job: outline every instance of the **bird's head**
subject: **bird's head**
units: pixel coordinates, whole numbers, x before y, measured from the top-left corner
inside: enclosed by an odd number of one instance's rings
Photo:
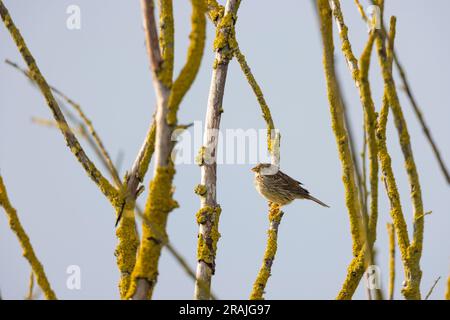
[[[266,175],[269,174],[276,174],[274,173],[278,172],[278,167],[269,163],[260,163],[251,169],[254,173]]]

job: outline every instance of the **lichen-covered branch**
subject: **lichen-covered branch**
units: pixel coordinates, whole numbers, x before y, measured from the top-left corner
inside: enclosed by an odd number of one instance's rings
[[[168,108],[167,123],[172,126],[177,125],[177,114],[181,101],[193,83],[198,72],[202,59],[206,35],[206,21],[205,14],[206,10],[204,0],[191,0],[193,4],[193,11],[191,20],[192,28],[193,26],[190,36],[191,41],[188,50],[186,62],[180,73],[172,85],[170,97],[168,103]]]
[[[372,51],[375,36],[375,32],[371,32],[366,46],[359,60],[360,68],[360,96],[364,111],[364,119],[368,148],[369,169],[370,189],[370,196],[371,200],[370,205],[370,213],[369,220],[365,221],[367,230],[367,240],[371,251],[376,239],[376,230],[378,214],[378,151],[376,137],[376,124],[377,118],[373,101],[369,82],[368,78],[370,62],[370,58]]]
[[[445,163],[437,145],[426,122],[422,112],[412,91],[411,86],[407,77],[405,70],[398,57],[396,50],[393,50],[393,61],[395,64],[399,73],[403,88],[413,108],[415,114],[421,126],[424,133],[432,148],[434,154],[437,160],[441,170],[448,184],[450,184],[450,173]],[[384,1],[378,0],[372,0],[372,3],[380,6],[382,13],[384,5]],[[383,22],[381,22],[381,32],[383,36],[386,36],[387,32],[386,28]]]
[[[269,225],[267,242],[266,247],[264,254],[264,259],[255,281],[253,287],[250,297],[250,300],[263,300],[266,286],[269,278],[271,274],[271,270],[273,262],[274,261],[277,249],[277,244],[278,230],[283,214],[279,206],[271,203],[269,206]]]
[[[136,209],[136,213],[148,227],[152,229],[154,233],[163,244],[169,252],[175,259],[190,278],[195,281],[196,279],[195,271],[189,265],[185,257],[182,256],[180,252],[176,249],[170,241],[167,236],[164,240],[162,237],[153,227],[146,219],[141,208],[137,204]],[[211,292],[211,299],[217,300],[217,297]]]
[[[218,20],[214,42],[215,57],[205,119],[205,128],[203,140],[203,146],[200,152],[200,158],[198,162],[201,166],[201,180],[200,185],[204,187],[204,192],[201,193],[201,207],[197,214],[197,221],[199,225],[197,252],[197,265],[194,298],[198,300],[205,300],[210,299],[211,278],[215,271],[215,259],[218,240],[220,236],[218,228],[221,209],[217,202],[216,193],[216,171],[217,167],[216,160],[216,152],[218,141],[218,131],[220,127],[224,90],[229,62],[232,56],[234,33],[234,25],[240,0],[228,0],[222,17],[217,17]]]
[[[112,177],[117,187],[121,186],[120,185],[120,178],[118,173],[103,143],[93,125],[91,120],[87,117],[85,113],[82,109],[80,105],[71,99],[65,94],[54,86],[50,86],[53,92],[60,96],[64,100],[75,109],[79,116],[82,120],[90,135],[95,143],[97,149],[100,153],[100,159],[108,170]]]
[[[267,129],[267,143],[269,152],[272,153],[273,151],[272,144],[273,138],[273,130],[275,130],[274,122],[273,121],[270,110],[265,100],[263,93],[252,72],[244,56],[236,43],[236,46],[234,50],[234,54],[241,67],[241,68],[249,83],[260,105],[264,120],[265,120]]]
[[[30,264],[37,281],[47,299],[52,300],[56,299],[56,296],[48,280],[43,267],[41,263],[38,259],[35,253],[28,236],[21,224],[15,208],[13,208],[8,197],[7,191],[2,178],[0,175],[0,204],[4,209],[8,218],[10,227],[17,237],[23,250],[23,256],[27,259]]]
[[[166,0],[160,0],[160,39],[159,44],[162,62],[160,68],[151,68],[156,71],[153,75],[153,81],[157,98],[155,145],[155,170],[153,179],[150,184],[149,194],[144,212],[146,219],[152,227],[143,223],[142,241],[139,249],[138,256],[132,275],[132,281],[127,294],[127,298],[140,299],[149,299],[152,295],[158,272],[158,263],[162,247],[167,237],[166,228],[168,214],[179,205],[173,199],[173,190],[172,183],[175,172],[175,168],[171,159],[171,152],[174,145],[172,134],[176,126],[177,121],[176,117],[179,104],[194,80],[198,71],[204,47],[204,42],[206,30],[206,20],[205,16],[206,8],[204,1],[200,0],[191,0],[193,9],[191,18],[192,30],[190,36],[190,44],[188,50],[187,63],[174,83],[172,82],[173,64],[174,29],[173,22],[172,1]],[[156,28],[152,5],[150,11],[143,0],[142,5],[144,21],[147,26],[146,31],[147,48],[151,48],[157,45],[152,36],[157,33],[147,28]],[[148,51],[157,51],[154,48]]]
[[[392,111],[396,128],[398,132],[401,147],[405,162],[405,166],[409,180],[411,196],[414,210],[413,231],[413,240],[406,250],[401,251],[405,269],[406,284],[402,290],[402,292],[406,299],[421,299],[420,284],[422,273],[420,269],[420,260],[422,251],[424,224],[424,215],[421,189],[417,170],[414,159],[409,135],[406,122],[401,107],[397,93],[395,82],[392,75],[392,70],[389,55],[386,51],[382,35],[377,37],[377,43],[378,53],[383,75],[383,79],[385,84],[385,94],[389,105]],[[396,20],[393,16],[390,22],[391,28],[389,34],[392,39],[395,34],[395,24]],[[400,243],[401,239],[400,233],[394,220],[395,229]],[[404,238],[402,245],[406,245]],[[392,47],[387,49],[393,52]],[[393,57],[393,53],[389,54]]]
[[[70,150],[81,164],[88,175],[97,185],[102,192],[115,207],[119,206],[118,190],[111,185],[111,184],[102,174],[88,157],[70,128],[53,94],[51,89],[39,69],[21,34],[15,25],[8,11],[1,0],[0,1],[0,15],[6,27],[10,33],[28,68],[30,75],[38,86],[44,97],[61,131]]]
[[[335,73],[334,60],[334,49],[332,29],[332,22],[331,9],[327,0],[318,0],[318,10],[320,18],[320,25],[323,47],[323,59],[327,88],[327,94],[330,106],[330,110],[333,130],[335,136],[342,167],[344,188],[345,188],[345,198],[350,220],[350,224],[353,246],[353,253],[356,259],[362,260],[361,253],[362,255],[363,242],[361,238],[361,231],[360,214],[361,210],[355,178],[355,174],[353,161],[348,140],[348,135],[344,121],[342,104],[337,92],[337,81]],[[353,292],[349,291],[347,292],[342,292],[338,298],[351,298]],[[359,283],[360,279],[352,279],[350,283]],[[354,267],[358,264],[353,263]]]
[[[390,211],[398,241],[398,244],[402,258],[403,263],[405,264],[405,259],[409,245],[409,239],[406,222],[404,218],[400,200],[400,196],[398,190],[391,163],[391,158],[387,150],[386,137],[386,128],[389,109],[389,106],[386,95],[383,98],[383,104],[380,112],[377,131],[377,135],[379,151],[379,158],[381,169],[383,174],[386,191],[390,202]]]
[[[370,215],[371,231],[376,229],[378,202],[378,172],[377,149],[375,134],[376,117],[374,104],[372,98],[368,76],[371,54],[375,35],[373,31],[369,34],[368,41],[359,61],[358,67],[358,61],[352,51],[351,45],[348,36],[348,29],[345,24],[343,15],[340,8],[340,4],[338,0],[330,0],[333,15],[336,21],[342,43],[342,51],[356,86],[358,88],[361,102],[364,112],[364,125],[367,136],[370,168],[371,199],[370,210]],[[367,234],[369,243],[373,243],[376,239],[369,239],[376,234],[371,232]],[[368,226],[370,221],[365,221]]]
[[[98,156],[100,160],[109,172],[115,183],[116,187],[120,187],[121,183],[119,175],[103,143],[90,120],[82,109],[80,105],[73,100],[60,90],[49,84],[50,89],[67,103],[73,107],[83,122],[79,122],[80,132],[84,137],[86,137],[90,145]],[[35,84],[37,84],[28,71],[18,66],[19,65],[7,59],[4,61],[6,63],[22,73]],[[39,124],[45,124],[41,120]],[[56,127],[58,128],[58,123],[55,122]],[[67,119],[71,120],[70,115]]]
[[[155,170],[154,177],[150,185],[149,195],[144,213],[148,221],[164,235],[167,218],[165,213],[157,209],[165,209],[170,211],[173,207],[167,205],[171,200],[171,178],[174,173],[174,169],[165,171],[158,168],[167,165],[169,150],[169,145],[164,143],[170,139],[170,129],[165,120],[167,113],[167,106],[172,80],[174,56],[173,52],[174,38],[173,14],[172,1],[168,0],[160,0],[160,36],[157,42],[157,27],[154,14],[154,5],[153,0],[141,0],[141,5],[147,49],[150,61],[157,103],[155,120],[156,124],[155,139]],[[150,229],[144,224],[141,244],[138,254],[137,263],[133,265],[130,277],[130,284],[124,290],[126,298],[146,299],[151,297],[153,287],[157,274],[157,265],[161,249],[161,241],[154,236],[150,237]],[[153,189],[159,189],[154,185],[161,182],[170,183],[157,191],[161,192],[169,190],[167,195],[158,194],[161,198],[161,206],[157,207],[153,206],[149,203],[151,198],[155,199],[156,195],[151,193]],[[157,246],[152,246],[149,242],[155,238]],[[144,277],[144,273],[150,274],[149,268],[153,268],[150,276]],[[162,175],[169,172],[169,181]],[[154,214],[150,217],[151,208]]]
[[[331,0],[330,4],[338,29],[342,44],[342,51],[356,86],[359,91],[360,98],[364,113],[364,127],[367,139],[368,149],[368,153],[370,168],[369,172],[370,180],[370,195],[371,199],[370,206],[370,215],[368,216],[364,209],[362,212],[362,227],[361,225],[362,235],[366,247],[365,251],[366,255],[366,264],[371,265],[374,261],[372,250],[376,237],[376,229],[378,213],[378,154],[375,130],[376,122],[376,116],[374,104],[372,98],[368,75],[370,63],[370,58],[375,37],[374,30],[370,32],[368,41],[359,61],[354,56],[348,36],[348,29],[345,24],[339,1],[335,0]],[[378,289],[376,293],[378,299],[381,297],[381,293]],[[349,268],[349,272],[355,271]],[[360,272],[363,269],[359,268]]]
[[[388,293],[388,297],[389,301],[394,299],[395,277],[395,272],[396,274],[395,267],[395,229],[393,224],[389,223],[387,223],[387,228],[389,240],[389,280]]]

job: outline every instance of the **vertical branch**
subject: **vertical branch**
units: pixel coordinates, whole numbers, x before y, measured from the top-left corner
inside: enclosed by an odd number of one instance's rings
[[[150,184],[149,194],[144,211],[145,220],[149,223],[143,223],[143,229],[141,245],[139,249],[137,261],[132,273],[132,280],[127,293],[127,298],[140,299],[146,299],[151,298],[158,274],[158,264],[162,247],[167,241],[166,225],[169,213],[178,206],[173,197],[173,188],[172,184],[175,171],[174,165],[171,159],[171,154],[174,144],[172,140],[172,134],[176,126],[178,108],[185,94],[192,84],[197,74],[202,58],[206,30],[205,3],[201,0],[191,0],[193,9],[191,21],[192,29],[186,62],[177,79],[172,83],[174,34],[172,0],[160,0],[160,39],[159,44],[162,62],[160,65],[151,67],[154,71],[153,80],[157,98],[155,145],[155,170],[153,179]],[[146,38],[148,50],[157,52],[155,39],[156,31],[151,29],[156,29],[156,24],[154,20],[153,6],[147,6],[146,1],[142,0],[142,7],[147,34]],[[151,65],[155,64],[151,53],[150,54]]]
[[[277,248],[278,228],[282,218],[283,213],[280,208],[277,204],[270,203],[269,206],[269,226],[267,242],[263,262],[259,271],[256,279],[254,283],[252,291],[250,296],[250,300],[264,300],[264,291],[271,273],[272,265],[276,254]]]
[[[413,155],[409,134],[406,123],[397,94],[395,82],[393,78],[389,56],[393,56],[393,53],[386,53],[384,46],[383,38],[380,34],[377,38],[377,42],[379,58],[382,70],[386,97],[392,111],[396,128],[398,132],[400,144],[404,158],[407,173],[409,181],[412,201],[414,210],[413,233],[413,239],[406,251],[402,253],[405,266],[406,286],[401,290],[406,299],[421,299],[420,288],[420,284],[422,273],[420,269],[420,260],[422,252],[424,224],[424,216],[421,189],[418,174]],[[395,17],[391,17],[391,27],[390,34],[395,35]],[[397,235],[400,240],[400,236],[396,227]],[[394,52],[392,46],[389,52]]]
[[[387,150],[386,137],[386,130],[389,108],[389,106],[386,94],[383,98],[383,104],[380,112],[377,131],[377,136],[379,151],[379,160],[384,179],[385,186],[390,205],[390,212],[397,237],[403,264],[406,266],[407,251],[410,243],[407,228],[402,209],[399,194],[391,164],[391,158]]]
[[[378,151],[376,139],[376,118],[375,107],[372,98],[370,85],[368,77],[372,50],[375,36],[374,32],[371,32],[365,48],[359,60],[360,74],[360,95],[364,113],[364,129],[366,141],[364,141],[364,157],[366,153],[366,147],[368,150],[370,191],[370,215],[367,214],[367,209],[362,211],[363,215],[362,221],[367,254],[366,259],[367,265],[375,265],[375,259],[373,253],[373,248],[376,238],[376,229],[378,217],[378,178],[379,174],[378,161]],[[375,298],[379,300],[382,296],[380,289],[375,289]],[[364,172],[364,184],[366,179],[366,172]],[[366,201],[367,192],[364,195]]]
[[[163,143],[169,139],[169,128],[165,120],[170,87],[172,83],[173,63],[173,23],[172,0],[160,0],[160,18],[161,24],[159,41],[154,12],[154,0],[141,0],[141,5],[147,51],[150,61],[150,65],[157,103],[155,121],[155,168],[154,177],[150,185],[149,196],[144,212],[147,219],[164,236],[165,224],[164,213],[155,220],[148,217],[150,210],[149,199],[156,196],[154,191],[160,183],[165,183],[164,188],[158,188],[157,192],[161,199],[161,210],[168,211],[176,204],[172,202],[170,182],[174,172],[173,168],[164,170],[160,167],[167,167],[169,145]],[[138,254],[137,263],[130,264],[127,271],[129,278],[121,289],[122,297],[126,298],[145,299],[151,297],[152,281],[156,281],[157,272],[153,273],[148,281],[144,278],[138,282],[136,272],[144,259],[147,264],[158,263],[162,240],[158,237],[150,237],[144,223],[143,227],[142,242]],[[153,253],[150,255],[147,244],[150,240],[158,244],[157,254]],[[131,226],[127,226],[127,230],[131,231]],[[149,269],[146,264],[142,269]],[[142,248],[147,249],[144,254]],[[165,199],[167,192],[169,197]]]
[[[199,225],[199,232],[198,236],[196,281],[194,297],[199,300],[210,299],[211,278],[215,271],[215,259],[218,240],[220,236],[218,228],[221,209],[217,202],[216,193],[216,183],[217,179],[216,172],[217,168],[216,159],[216,154],[222,109],[222,104],[229,61],[231,60],[233,47],[231,42],[234,38],[234,25],[236,18],[236,14],[241,0],[228,0],[225,9],[223,17],[220,18],[216,28],[216,34],[214,42],[215,58],[208,100],[207,110],[205,118],[205,128],[203,140],[203,146],[200,152],[199,164],[201,165],[201,184],[205,189],[201,198],[201,207],[197,214],[197,221]]]
[[[368,149],[369,169],[370,191],[371,202],[370,203],[370,212],[369,221],[365,220],[367,232],[367,240],[370,246],[370,252],[376,239],[376,229],[378,213],[378,157],[377,159],[378,152],[376,138],[376,115],[369,82],[368,78],[370,62],[370,58],[372,51],[375,36],[373,32],[371,32],[366,46],[359,60],[360,66],[360,92],[361,100],[364,110],[364,118]]]
[[[361,102],[364,112],[364,126],[367,138],[368,149],[369,153],[371,198],[370,209],[370,214],[369,218],[366,214],[362,214],[362,230],[366,246],[367,264],[373,264],[373,255],[372,250],[376,237],[376,228],[378,213],[378,163],[377,154],[378,154],[375,129],[376,123],[376,116],[375,109],[371,94],[370,84],[368,78],[368,73],[370,64],[370,60],[375,34],[372,29],[367,44],[359,61],[359,67],[358,62],[353,53],[350,42],[348,38],[348,29],[345,24],[343,15],[341,11],[339,1],[335,0],[330,0],[332,11],[338,27],[339,33],[342,43],[342,51],[356,86],[358,88]],[[378,289],[377,293],[379,298],[381,293]]]
[[[52,300],[57,299],[55,294],[48,280],[43,267],[36,255],[32,246],[29,238],[22,226],[16,211],[12,206],[9,200],[5,186],[3,182],[3,179],[0,175],[0,204],[4,209],[8,218],[10,227],[17,237],[23,250],[23,256],[27,259],[30,264],[37,281],[47,299]]]
[[[362,167],[359,166],[358,157],[358,153],[354,137],[352,126],[350,119],[348,110],[344,99],[343,92],[340,85],[341,80],[340,80],[336,71],[337,81],[336,80],[337,88],[337,94],[343,109],[344,121],[345,127],[348,133],[349,140],[349,144],[353,161],[355,167],[356,179],[358,187],[361,208],[364,215],[368,217],[367,206],[367,196],[368,194],[366,184],[366,166],[365,162],[366,142],[366,133],[364,129],[363,146],[363,150],[361,155],[362,161]]]
[[[345,124],[342,105],[338,95],[338,90],[334,64],[334,49],[332,29],[332,20],[331,9],[327,0],[318,0],[318,10],[320,19],[321,31],[323,46],[323,61],[327,87],[327,94],[330,106],[330,110],[333,130],[335,136],[342,167],[346,203],[350,220],[350,226],[352,238],[354,259],[350,265],[345,284],[337,299],[350,299],[360,280],[364,269],[364,258],[363,243],[361,237],[361,225],[360,221],[361,217],[360,213],[361,211],[355,179],[355,175],[354,166],[348,139],[348,135]]]
[[[343,174],[343,180],[346,196],[346,203],[349,213],[351,227],[351,231],[353,243],[353,254],[357,256],[362,247],[362,242],[360,238],[360,210],[359,201],[357,196],[354,170],[354,166],[351,155],[348,139],[348,135],[345,126],[341,102],[336,93],[337,91],[336,78],[334,66],[334,48],[332,35],[331,10],[327,1],[322,0],[318,1],[321,24],[321,30],[324,49],[324,56],[323,60],[327,86],[327,93],[330,106],[330,110],[333,129],[335,135],[342,166]]]
[[[387,223],[387,228],[389,239],[389,285],[388,292],[389,290],[388,299],[393,301],[394,297],[395,275],[395,232],[394,225],[390,223]]]

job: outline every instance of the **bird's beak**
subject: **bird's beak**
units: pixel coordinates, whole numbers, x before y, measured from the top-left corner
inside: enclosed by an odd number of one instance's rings
[[[256,173],[257,171],[257,167],[254,167],[250,170]]]

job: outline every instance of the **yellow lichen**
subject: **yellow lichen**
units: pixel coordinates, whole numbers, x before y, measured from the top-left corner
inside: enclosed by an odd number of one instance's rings
[[[224,13],[224,7],[218,4],[219,3],[215,0],[207,0],[207,4],[208,14],[213,23],[215,24],[223,17]]]
[[[351,262],[348,267],[346,277],[341,289],[338,294],[336,298],[338,300],[351,300],[355,291],[360,283],[361,277],[365,270],[365,252],[364,247],[357,256],[353,258]]]
[[[205,195],[207,191],[207,187],[204,185],[200,184],[196,186],[194,190],[195,193],[200,196],[204,196]]]
[[[233,52],[236,47],[235,35],[234,24],[236,20],[236,17],[234,13],[230,12],[230,13],[225,14],[218,24],[216,29],[216,33],[213,46],[215,51],[220,53],[220,60],[216,63],[229,63],[227,62],[233,58]]]
[[[172,0],[161,0],[160,3],[160,45],[162,60],[163,61],[162,66],[158,71],[157,75],[158,79],[167,87],[165,88],[170,88],[172,84],[173,71],[174,63],[174,28],[173,9]]]
[[[221,210],[220,206],[215,207],[205,206],[198,211],[196,215],[197,222],[200,226],[200,224],[208,224],[207,230],[204,234],[200,233],[198,237],[197,254],[197,261],[203,261],[211,267],[212,273],[214,273],[215,258],[217,249],[217,244],[220,237],[220,234],[218,230]]]
[[[199,151],[195,159],[195,163],[200,166],[202,166],[205,162],[205,158],[206,148],[207,147],[203,146],[199,149]]]
[[[123,210],[119,226],[116,231],[116,235],[119,241],[115,251],[115,255],[117,259],[117,262],[121,276],[119,284],[119,290],[121,298],[124,299],[128,291],[132,272],[136,262],[136,254],[139,244],[139,240],[136,231],[135,217],[134,216],[135,201],[133,197],[128,197],[123,207],[117,210]]]

